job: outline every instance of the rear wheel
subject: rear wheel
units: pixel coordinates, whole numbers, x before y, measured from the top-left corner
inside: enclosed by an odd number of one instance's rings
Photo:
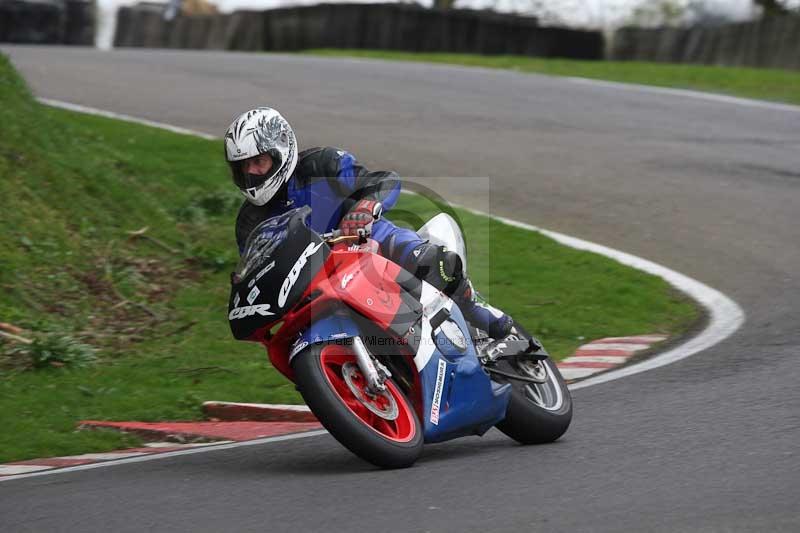
[[[555,441],[565,433],[570,424],[572,416],[572,407],[571,396],[561,375],[553,361],[547,360],[535,362],[530,360],[522,361],[506,362],[498,367],[504,371],[538,379],[540,383],[535,383],[509,379],[512,386],[512,392],[505,420],[497,424],[497,428],[510,437],[524,444],[541,444]]]
[[[384,468],[401,468],[411,466],[420,455],[423,443],[423,434],[421,425],[408,399],[392,380],[385,381],[386,390],[378,394],[370,394],[367,390],[367,382],[359,367],[351,347],[339,345],[313,345],[300,352],[292,361],[298,387],[307,404],[323,425],[341,444],[360,457],[371,463]]]
[[[497,368],[503,372],[521,376],[531,381],[503,378],[493,374],[493,379],[497,380],[506,379],[512,386],[511,398],[507,410],[506,418],[495,426],[505,434],[523,444],[537,444],[553,442],[563,435],[569,427],[572,417],[572,404],[570,392],[555,363],[550,358],[540,361],[536,361],[523,355],[497,361]],[[520,326],[516,326],[522,337],[531,337]]]

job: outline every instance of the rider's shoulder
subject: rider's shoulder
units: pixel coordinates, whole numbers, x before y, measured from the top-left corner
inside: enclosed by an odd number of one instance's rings
[[[261,218],[270,212],[269,204],[261,206],[254,205],[247,201],[243,201],[240,207],[237,215],[237,219],[256,218]]]
[[[247,238],[255,227],[269,216],[269,207],[265,206],[257,206],[245,201],[240,206],[235,225],[235,233],[237,244],[241,253]]]
[[[298,154],[298,161],[295,173],[297,177],[305,178],[314,177],[336,177],[340,171],[343,159],[347,156],[353,157],[348,152],[339,148],[330,146],[310,148],[302,151]]]

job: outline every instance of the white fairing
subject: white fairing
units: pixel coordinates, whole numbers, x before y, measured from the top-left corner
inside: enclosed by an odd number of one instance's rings
[[[455,253],[461,258],[465,275],[467,272],[467,259],[465,242],[461,231],[455,220],[449,215],[445,213],[440,213],[424,224],[417,232],[422,238],[427,240],[433,244],[443,246]]]
[[[421,321],[419,334],[421,341],[417,352],[414,358],[416,367],[420,372],[427,365],[431,358],[435,349],[435,345],[431,340],[433,332],[430,321],[442,308],[452,309],[453,302],[449,297],[423,280],[420,301],[423,307],[423,317]]]

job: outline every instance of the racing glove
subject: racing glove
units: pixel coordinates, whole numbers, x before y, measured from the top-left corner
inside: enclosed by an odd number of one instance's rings
[[[365,236],[371,232],[373,223],[381,217],[383,209],[381,202],[374,200],[361,199],[354,206],[341,220],[339,227],[343,235],[350,236]]]

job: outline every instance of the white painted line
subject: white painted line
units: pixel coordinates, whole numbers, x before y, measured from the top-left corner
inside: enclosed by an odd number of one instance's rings
[[[147,452],[108,452],[106,453],[92,453],[79,455],[59,457],[59,459],[73,459],[103,461],[135,457],[145,455],[147,455]]]
[[[156,442],[144,443],[144,447],[156,449],[163,448],[190,448],[208,446],[231,443],[237,441],[226,440],[222,441],[205,442],[195,443],[187,443],[165,442]]]
[[[93,108],[71,103],[38,97],[37,100],[41,103],[49,106],[92,115],[121,120],[129,122],[136,123],[170,131],[174,133],[195,136],[208,140],[217,140],[218,137],[201,132],[158,122],[148,120],[104,110]]]
[[[595,373],[605,370],[600,368],[558,368],[565,380],[569,380],[583,378]]]
[[[577,349],[573,355],[576,356],[623,356],[629,358],[633,356],[637,352],[629,352],[618,350],[587,350]]]
[[[0,476],[20,475],[40,471],[49,470],[54,468],[53,466],[33,465],[15,465],[12,464],[8,465],[0,465]],[[2,477],[0,481],[4,480]]]
[[[624,264],[662,278],[675,287],[692,297],[707,309],[711,318],[706,328],[690,340],[668,351],[639,363],[618,369],[605,372],[601,375],[570,386],[571,391],[610,381],[663,366],[683,359],[717,344],[735,332],[745,321],[744,311],[732,300],[720,292],[700,282],[654,262],[608,247],[510,219],[489,214],[479,210],[453,204],[475,214],[489,217],[514,227],[531,231],[537,231],[566,246],[603,255]],[[45,472],[34,472],[17,476],[0,478],[0,482],[28,477],[90,469],[131,462],[138,462],[239,447],[317,436],[328,433],[324,430],[177,451],[57,469]],[[122,119],[175,131],[175,127],[67,103],[44,99],[39,99],[43,104],[75,109],[82,112]],[[604,370],[599,369],[567,368],[562,373],[566,379],[576,379]],[[195,134],[204,138],[214,138],[205,134],[177,128],[182,133]]]
[[[578,350],[621,350],[633,352],[643,350],[649,348],[649,344],[603,343],[591,343],[579,347]]]
[[[0,477],[0,482],[45,475],[51,475],[105,467],[114,465],[149,461],[184,455],[189,455],[225,449],[265,444],[275,442],[319,436],[328,433],[324,429],[307,432],[259,439],[234,443],[160,453],[147,454],[137,457],[130,458],[55,469],[47,472],[33,472],[10,477]]]
[[[610,88],[617,90],[626,90],[664,95],[678,96],[749,107],[789,112],[800,112],[800,106],[732,96],[714,93],[682,89],[616,82],[578,77],[564,77],[567,81],[579,84]]]
[[[626,356],[572,356],[559,361],[559,363],[606,363],[621,364],[627,362],[629,358]]]
[[[287,404],[269,404],[247,403],[230,402],[220,401],[205,401],[202,406],[211,405],[231,406],[242,407],[248,407],[285,410],[303,412],[311,412],[307,405]]]
[[[602,344],[618,342],[623,343],[648,343],[653,344],[667,339],[667,335],[637,335],[639,336],[623,337],[611,337],[592,341],[592,343],[598,344]]]

